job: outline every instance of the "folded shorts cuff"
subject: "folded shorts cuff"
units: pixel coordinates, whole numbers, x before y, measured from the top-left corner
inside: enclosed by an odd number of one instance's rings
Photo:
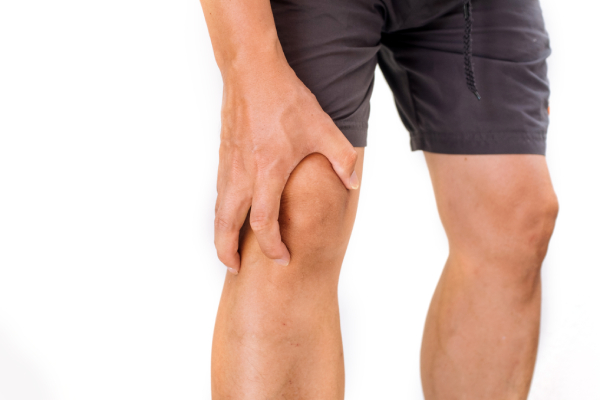
[[[500,154],[532,154],[545,155],[546,149],[546,132],[495,133],[486,133],[485,135],[469,136],[470,135],[445,137],[445,135],[421,133],[419,134],[411,132],[411,147],[412,151],[421,150],[435,153],[450,154],[467,154],[471,155]]]
[[[343,121],[339,122],[333,121],[336,125],[350,142],[353,147],[366,147],[367,143],[367,139],[368,123],[364,122],[357,122]]]

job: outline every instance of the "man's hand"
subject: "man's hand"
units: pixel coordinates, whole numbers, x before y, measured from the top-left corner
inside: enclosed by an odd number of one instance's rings
[[[235,274],[240,269],[240,256],[238,252],[239,232],[251,207],[250,224],[265,255],[282,265],[290,263],[290,253],[282,242],[278,222],[280,198],[287,180],[295,166],[307,155],[318,152],[326,156],[348,190],[357,188],[359,182],[354,170],[357,154],[346,138],[322,109],[311,92],[297,77],[287,62],[277,36],[276,28],[269,0],[201,0],[216,60],[224,80],[222,112],[222,125],[218,175],[215,226],[215,243],[219,259]]]
[[[327,157],[341,180],[348,189],[358,189],[359,181],[354,171],[357,153],[329,116],[324,112],[311,92],[298,78],[281,54],[281,57],[254,58],[245,63],[243,69],[230,68],[224,76],[221,139],[217,187],[218,195],[216,205],[215,228],[215,243],[219,259],[236,275],[240,267],[240,256],[238,252],[239,232],[250,208],[250,225],[264,254],[285,267],[290,261],[290,253],[281,239],[278,220],[281,194],[292,171],[305,156],[317,152]]]

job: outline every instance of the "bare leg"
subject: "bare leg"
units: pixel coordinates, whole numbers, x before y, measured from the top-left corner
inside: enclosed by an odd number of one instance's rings
[[[283,192],[279,219],[283,241],[290,250],[291,262],[286,268],[276,264],[263,255],[249,226],[245,224],[240,247],[242,264],[239,275],[227,274],[217,318],[213,341],[212,366],[212,388],[214,400],[300,399],[325,400],[344,399],[344,368],[337,295],[339,273],[354,221],[358,202],[358,190],[348,191],[341,182],[326,158],[318,153],[304,159],[293,172]],[[356,148],[359,156],[355,169],[361,179],[364,148]]]
[[[553,229],[558,207],[544,157],[537,155],[490,155],[468,156],[426,153],[440,215],[449,240],[450,254],[430,306],[424,333],[421,356],[421,372],[425,398],[429,400],[522,400],[527,398],[537,353],[540,311],[540,269]]]

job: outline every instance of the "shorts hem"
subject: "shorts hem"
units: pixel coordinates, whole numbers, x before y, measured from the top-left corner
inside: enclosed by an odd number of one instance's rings
[[[532,154],[545,155],[546,151],[546,133],[516,134],[489,134],[487,138],[464,137],[454,138],[442,137],[438,134],[426,135],[428,134],[417,134],[411,133],[411,140],[410,142],[412,151],[422,150],[434,153],[449,154],[460,154],[479,155],[490,154]]]
[[[345,122],[337,123],[336,121],[336,126],[340,129],[347,139],[349,140],[353,147],[366,147],[367,143],[367,136],[368,124],[363,122]]]

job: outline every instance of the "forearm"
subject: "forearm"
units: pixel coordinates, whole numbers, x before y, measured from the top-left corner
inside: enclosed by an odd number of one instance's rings
[[[272,12],[269,0],[200,0],[207,24],[216,60],[221,72],[224,77],[232,67],[238,70],[254,64],[258,61],[270,61],[284,58],[278,39]]]

